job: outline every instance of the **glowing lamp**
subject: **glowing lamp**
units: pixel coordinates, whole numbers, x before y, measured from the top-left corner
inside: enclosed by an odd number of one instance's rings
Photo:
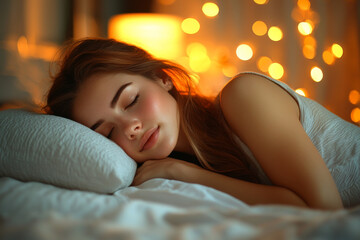
[[[109,38],[112,38],[124,42],[138,46],[146,50],[150,53],[159,58],[171,59],[175,59],[181,56],[183,45],[183,35],[180,27],[181,23],[181,20],[175,16],[162,14],[150,14],[123,14],[114,16],[109,20],[108,33]]]

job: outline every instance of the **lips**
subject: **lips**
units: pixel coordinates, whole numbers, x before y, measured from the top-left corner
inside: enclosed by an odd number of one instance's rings
[[[140,152],[144,151],[151,148],[157,141],[159,134],[159,127],[154,127],[145,132],[143,136],[140,141]]]

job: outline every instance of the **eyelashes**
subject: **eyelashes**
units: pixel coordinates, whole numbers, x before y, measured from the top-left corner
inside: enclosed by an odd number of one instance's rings
[[[111,139],[112,134],[114,130],[114,126],[110,131],[108,135],[107,136],[108,139]]]
[[[125,107],[125,110],[131,107],[137,103],[139,96],[140,95],[136,95],[136,96],[132,102],[128,105]]]

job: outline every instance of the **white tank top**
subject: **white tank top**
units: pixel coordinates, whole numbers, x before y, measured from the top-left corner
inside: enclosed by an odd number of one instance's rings
[[[284,83],[273,79],[267,76],[258,73],[246,72],[253,74],[262,76],[280,86],[292,96],[296,101],[299,107],[300,113],[300,120],[304,129],[323,158],[331,174],[335,181],[345,207],[351,207],[360,204],[360,127],[344,120],[332,113],[316,102],[308,98],[301,96]],[[252,162],[250,163],[257,172],[262,183],[271,185],[271,181],[266,175],[248,147],[235,135],[236,141],[244,150]]]

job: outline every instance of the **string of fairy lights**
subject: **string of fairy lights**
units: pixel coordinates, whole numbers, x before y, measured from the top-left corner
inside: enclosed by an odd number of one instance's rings
[[[317,42],[313,35],[314,30],[319,22],[318,15],[312,10],[310,0],[297,0],[296,5],[291,14],[292,18],[297,23],[297,30],[301,37],[302,51],[304,58],[311,60],[316,57],[317,49]],[[188,67],[195,73],[204,73],[210,70],[212,60],[209,56],[207,49],[201,42],[193,42],[188,44],[186,48],[187,62]],[[256,56],[256,65],[259,70],[275,79],[281,80],[284,75],[285,70],[282,64],[273,60],[268,56]],[[264,21],[258,20],[251,25],[252,33],[260,37],[267,37],[272,41],[277,42],[282,40],[284,35],[283,30],[278,26],[272,26]],[[341,44],[334,42],[323,50],[321,58],[324,63],[328,65],[332,65],[341,59],[344,53]],[[349,102],[354,105],[351,115],[351,120],[356,123],[360,123],[360,109],[358,105],[360,102],[360,92],[354,89],[349,92]],[[198,19],[191,17],[182,20],[181,25],[181,29],[185,34],[194,35],[200,31],[201,25]],[[240,43],[235,50],[237,58],[242,61],[246,61],[255,58],[253,47],[246,43]],[[216,18],[221,10],[215,2],[207,2],[202,5],[201,10],[204,15],[209,18]],[[317,65],[313,65],[308,73],[310,78],[315,82],[319,82],[323,80],[323,72],[321,67]],[[236,66],[227,61],[220,65],[222,73],[228,77],[234,76],[237,72]],[[158,4],[169,5],[173,4],[177,0],[157,0]],[[263,5],[268,4],[270,0],[253,0],[254,4]],[[297,88],[296,93],[307,96],[307,90],[304,88]]]

